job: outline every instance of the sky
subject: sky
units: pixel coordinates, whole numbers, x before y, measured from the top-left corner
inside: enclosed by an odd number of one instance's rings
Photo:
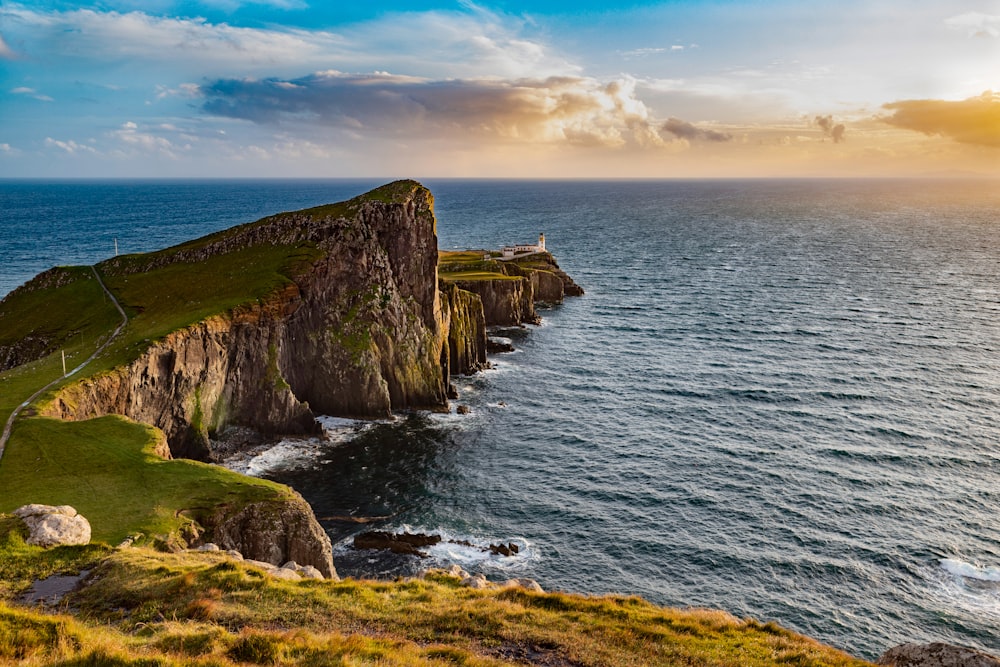
[[[314,0],[108,0],[81,3],[0,1],[0,177],[368,177],[607,178],[1000,176],[1000,0],[841,0],[837,2],[750,0],[620,2],[389,0],[345,3]]]

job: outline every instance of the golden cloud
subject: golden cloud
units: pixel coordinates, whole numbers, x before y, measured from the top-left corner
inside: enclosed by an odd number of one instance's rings
[[[312,128],[319,126],[347,128],[360,135],[416,137],[464,137],[505,142],[564,144],[618,148],[677,148],[687,145],[682,134],[668,126],[662,134],[649,108],[636,95],[636,81],[627,77],[606,83],[587,77],[550,77],[542,79],[429,80],[383,73],[355,75],[334,71],[323,71],[293,80],[224,79],[199,88],[205,99],[203,109],[212,115],[245,119],[255,123]]]
[[[890,115],[880,119],[891,125],[932,135],[946,136],[958,142],[983,146],[1000,147],[1000,94],[987,91],[980,96],[960,101],[930,100],[905,100],[887,104],[882,107],[894,113]]]

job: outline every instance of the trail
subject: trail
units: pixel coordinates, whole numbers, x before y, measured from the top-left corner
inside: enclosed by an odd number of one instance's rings
[[[14,423],[20,412],[35,400],[43,393],[57,384],[64,379],[72,376],[84,368],[103,352],[116,338],[128,323],[128,317],[120,303],[104,283],[95,267],[91,266],[93,274],[104,292],[111,301],[122,317],[122,321],[107,340],[100,346],[83,362],[64,376],[55,379],[39,389],[13,411],[7,420],[0,438],[0,460],[2,458],[7,442],[11,434]]]

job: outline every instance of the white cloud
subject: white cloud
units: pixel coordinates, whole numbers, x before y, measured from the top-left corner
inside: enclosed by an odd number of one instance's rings
[[[479,76],[544,76],[575,73],[580,69],[542,42],[527,35],[530,27],[523,19],[491,13],[477,8],[450,12],[440,11],[388,14],[371,21],[348,25],[339,32],[281,27],[268,29],[239,27],[198,18],[157,17],[140,11],[124,12],[83,9],[62,12],[37,10],[21,4],[6,4],[0,8],[0,21],[16,26],[27,51],[88,62],[162,63],[180,71],[203,76],[288,73],[306,68],[322,69],[331,67],[355,71],[386,69],[441,78]]]
[[[190,83],[183,83],[175,88],[170,88],[166,86],[159,84],[155,87],[156,93],[155,98],[159,100],[170,97],[193,98],[200,96],[198,84]]]
[[[949,18],[945,20],[945,24],[952,28],[959,29],[965,31],[972,37],[986,37],[995,38],[1000,37],[1000,16],[996,15],[989,15],[978,12],[969,12]]]
[[[110,136],[120,142],[125,148],[145,153],[156,153],[161,154],[171,159],[177,159],[180,153],[191,149],[190,144],[176,145],[167,138],[149,131],[140,131],[138,124],[132,121],[127,121],[121,125],[120,129],[110,132]]]
[[[10,90],[11,94],[25,95],[37,100],[45,102],[50,102],[54,101],[53,98],[47,95],[39,94],[35,89],[28,87],[17,87]]]
[[[47,136],[43,144],[47,147],[52,147],[60,149],[69,154],[89,153],[93,154],[97,154],[97,150],[90,146],[79,143],[73,140],[63,141],[54,139]]]

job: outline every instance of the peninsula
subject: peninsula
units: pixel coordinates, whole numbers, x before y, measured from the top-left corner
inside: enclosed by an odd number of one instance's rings
[[[486,251],[438,252],[432,194],[415,181],[397,181],[346,202],[275,215],[154,253],[116,257],[92,267],[58,267],[41,274],[0,301],[0,422],[12,424],[0,457],[0,663],[152,665],[310,664],[623,665],[629,664],[860,665],[860,661],[776,626],[717,612],[665,610],[633,597],[589,597],[541,591],[534,582],[493,583],[441,570],[404,583],[337,581],[329,540],[303,499],[290,488],[212,466],[217,438],[249,429],[265,436],[318,433],[317,414],[380,418],[401,410],[447,410],[453,376],[485,367],[488,326],[537,322],[536,301],[556,303],[581,291],[544,248],[512,253]],[[22,519],[31,504],[73,507],[90,522],[93,539],[80,546],[36,547]],[[56,605],[29,608],[32,599]],[[302,579],[300,570],[325,579]]]

